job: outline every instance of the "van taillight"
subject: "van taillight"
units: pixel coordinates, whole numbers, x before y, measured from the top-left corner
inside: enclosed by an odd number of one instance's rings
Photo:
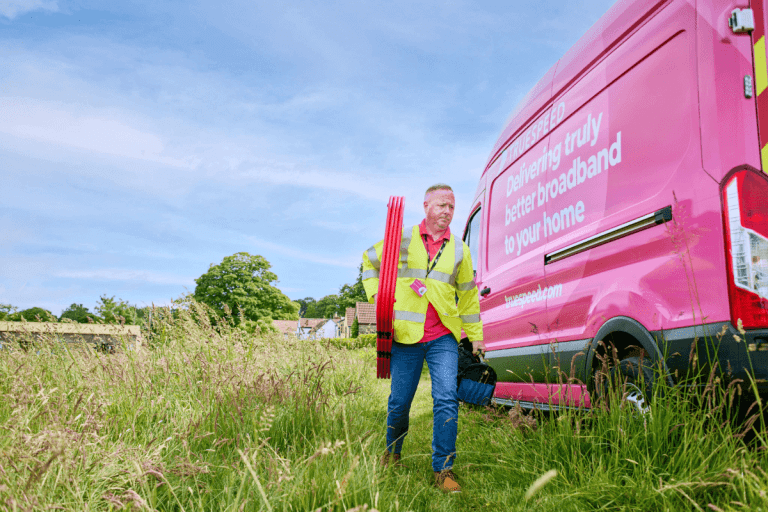
[[[768,327],[768,181],[758,173],[748,170],[743,170],[731,175],[723,189],[723,201],[725,213],[725,226],[729,273],[729,290],[732,320],[735,325],[740,319],[745,328],[753,328]]]

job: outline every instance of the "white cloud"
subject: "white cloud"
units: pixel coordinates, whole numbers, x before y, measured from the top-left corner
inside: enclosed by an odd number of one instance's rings
[[[79,270],[61,271],[54,274],[56,277],[78,279],[84,279],[114,281],[133,281],[157,284],[182,285],[194,285],[194,278],[166,273],[161,273],[149,271],[122,269],[99,269],[97,270]]]
[[[42,10],[55,12],[58,11],[58,4],[57,0],[0,0],[0,14],[10,19],[14,19],[18,15],[38,10]]]
[[[259,239],[255,237],[249,236],[245,238],[256,247],[268,249],[278,254],[291,258],[314,263],[341,267],[346,268],[355,268],[359,265],[360,255],[355,254],[342,257],[331,257],[323,256],[317,253],[297,249],[278,244],[268,241]]]
[[[115,116],[97,112],[85,108],[81,105],[37,100],[15,97],[2,97],[0,101],[0,108],[4,113],[0,122],[0,132],[22,138],[31,139],[108,155],[152,161],[175,167],[187,167],[187,162],[164,155],[165,145],[158,135],[134,128]]]

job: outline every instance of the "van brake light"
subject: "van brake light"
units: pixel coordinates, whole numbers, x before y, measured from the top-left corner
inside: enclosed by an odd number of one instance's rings
[[[729,270],[729,293],[731,301],[732,321],[736,324],[740,318],[745,328],[768,327],[768,237],[768,182],[756,173],[746,170],[735,173],[723,188]]]

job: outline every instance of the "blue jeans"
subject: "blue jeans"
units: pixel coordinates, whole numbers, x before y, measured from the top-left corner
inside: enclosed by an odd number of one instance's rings
[[[451,468],[456,455],[456,447],[458,412],[457,381],[458,361],[458,343],[451,333],[428,342],[409,345],[393,343],[390,366],[391,376],[391,392],[388,402],[387,427],[386,439],[388,452],[400,454],[404,438],[408,434],[410,409],[419,381],[425,358],[429,368],[432,384],[433,416],[432,464],[434,472]]]

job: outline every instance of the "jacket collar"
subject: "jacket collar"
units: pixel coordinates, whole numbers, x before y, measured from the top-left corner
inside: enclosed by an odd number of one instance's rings
[[[419,231],[420,237],[424,238],[424,235],[428,235],[426,224],[426,219],[423,219],[419,226]],[[447,227],[445,231],[442,236],[437,240],[450,240],[451,234],[450,227]],[[431,241],[431,236],[430,239]]]

